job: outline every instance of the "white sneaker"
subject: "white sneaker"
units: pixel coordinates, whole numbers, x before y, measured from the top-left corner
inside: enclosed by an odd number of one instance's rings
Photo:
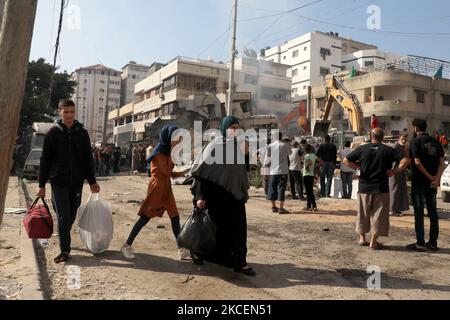
[[[134,251],[133,253],[133,248],[129,245],[125,243],[122,247],[121,250],[121,252],[124,258],[128,260],[134,260],[135,258]]]
[[[188,250],[184,248],[180,248],[179,250],[178,248],[178,255],[180,260],[185,260],[189,258],[190,257],[190,253],[189,250]]]

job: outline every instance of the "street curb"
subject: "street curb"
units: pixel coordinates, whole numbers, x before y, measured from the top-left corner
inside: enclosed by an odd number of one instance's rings
[[[25,274],[22,278],[23,285],[22,298],[24,300],[44,300],[44,294],[41,287],[41,276],[38,263],[36,250],[35,249],[36,241],[29,239],[26,233],[21,229],[20,242],[19,247],[21,258],[21,271]],[[26,204],[28,208],[31,204],[31,200],[28,195],[29,195],[25,184],[19,177],[20,190],[22,191],[20,196],[24,198]]]

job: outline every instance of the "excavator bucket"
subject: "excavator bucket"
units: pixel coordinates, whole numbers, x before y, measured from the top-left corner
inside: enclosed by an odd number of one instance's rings
[[[328,134],[331,121],[326,120],[328,121],[317,121],[315,124],[313,132],[313,137],[326,137]]]

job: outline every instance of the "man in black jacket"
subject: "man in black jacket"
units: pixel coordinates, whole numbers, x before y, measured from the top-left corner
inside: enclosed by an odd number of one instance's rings
[[[83,185],[85,178],[89,183],[91,192],[98,193],[100,188],[96,181],[95,176],[94,164],[91,149],[90,139],[88,133],[84,128],[83,125],[75,120],[75,105],[73,101],[65,100],[60,102],[59,107],[59,111],[61,119],[57,123],[48,133],[45,138],[40,165],[39,180],[39,197],[45,198],[46,194],[45,184],[50,180],[52,188],[52,201],[58,217],[58,223],[61,254],[54,259],[55,263],[66,262],[70,257],[71,229],[76,217],[77,211],[81,203]]]

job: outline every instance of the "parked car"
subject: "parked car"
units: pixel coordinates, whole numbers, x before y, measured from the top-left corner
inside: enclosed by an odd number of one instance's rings
[[[28,178],[38,178],[39,174],[40,160],[42,153],[42,149],[33,149],[29,154],[25,162],[24,168],[23,171],[23,177]]]

